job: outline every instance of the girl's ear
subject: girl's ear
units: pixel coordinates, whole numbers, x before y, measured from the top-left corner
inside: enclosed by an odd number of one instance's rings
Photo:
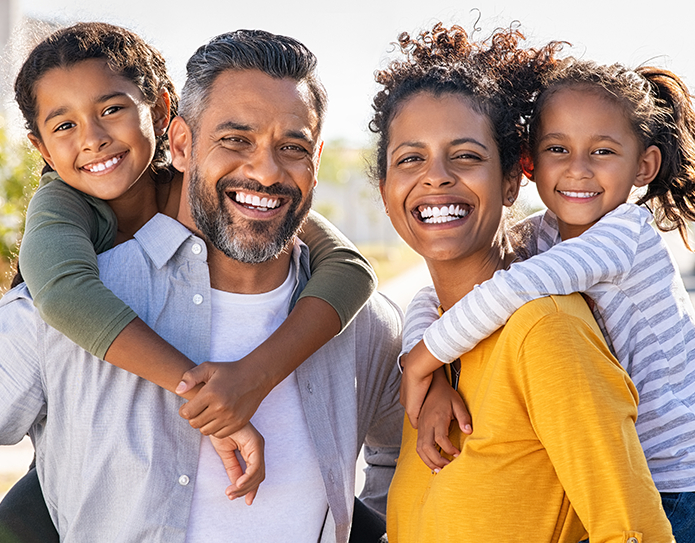
[[[39,137],[30,132],[27,136],[33,146],[39,151],[43,158],[49,166],[53,169],[55,169],[54,163],[48,150]]]
[[[188,165],[190,161],[192,148],[192,135],[190,129],[185,121],[182,117],[178,116],[171,121],[169,132],[169,140],[172,165],[179,171],[184,172],[188,170]]]
[[[640,162],[634,186],[638,187],[642,187],[650,183],[657,175],[660,169],[662,156],[659,148],[654,145],[650,145],[644,152],[640,158]]]
[[[527,150],[522,153],[520,160],[520,166],[524,176],[533,182],[534,169],[533,160],[529,152]]]
[[[169,93],[166,89],[161,89],[158,99],[152,108],[152,116],[155,135],[158,137],[164,134],[169,126],[171,120],[170,115],[171,99]]]

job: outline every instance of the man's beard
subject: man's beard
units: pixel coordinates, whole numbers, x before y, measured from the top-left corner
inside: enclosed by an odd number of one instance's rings
[[[196,226],[205,238],[216,248],[229,257],[243,263],[256,264],[264,262],[279,255],[294,237],[311,209],[313,190],[302,203],[302,193],[298,188],[281,185],[272,185],[267,187],[254,180],[226,178],[220,179],[216,185],[216,195],[207,190],[205,182],[201,178],[196,167],[191,170],[189,189],[189,199],[192,215]],[[290,200],[289,207],[281,224],[276,227],[267,221],[247,219],[241,219],[242,225],[236,224],[227,206],[227,192],[237,190],[263,194],[270,196],[287,196]]]

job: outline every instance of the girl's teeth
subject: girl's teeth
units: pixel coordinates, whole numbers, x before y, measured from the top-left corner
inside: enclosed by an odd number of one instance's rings
[[[110,168],[116,164],[121,160],[121,157],[113,157],[105,162],[91,165],[90,165],[85,168],[92,172],[99,172],[104,171],[109,168]]]
[[[562,194],[569,197],[576,198],[590,198],[595,196],[599,194],[598,192],[585,192],[563,191],[558,191]]]

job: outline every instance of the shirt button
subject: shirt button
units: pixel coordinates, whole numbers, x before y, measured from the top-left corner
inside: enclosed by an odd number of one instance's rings
[[[181,486],[185,486],[189,484],[190,480],[188,476],[186,475],[181,475],[178,480],[178,482]]]
[[[313,394],[313,388],[311,384],[312,383],[307,383],[307,389],[310,394]]]
[[[197,295],[194,295],[192,300],[195,305],[200,305],[203,301],[203,296],[199,294],[195,294]]]
[[[191,247],[192,252],[194,255],[198,255],[202,252],[202,248],[200,244],[196,243]]]
[[[328,475],[330,482],[333,483],[335,482],[335,477],[332,470],[329,470]]]

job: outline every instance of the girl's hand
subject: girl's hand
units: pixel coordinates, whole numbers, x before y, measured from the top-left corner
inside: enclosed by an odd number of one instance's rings
[[[429,352],[422,340],[408,353],[402,356],[400,360],[403,372],[400,390],[400,402],[405,408],[406,413],[412,426],[417,429],[420,410],[432,380],[432,372],[442,367],[442,363]]]
[[[452,421],[456,420],[463,434],[470,434],[472,431],[470,415],[462,398],[453,388],[447,379],[444,367],[434,372],[431,385],[420,412],[418,434],[416,450],[419,456],[430,469],[438,471],[448,464],[449,460],[441,455],[441,451],[453,457],[459,456],[460,452],[453,444],[449,438],[449,434]]]
[[[221,459],[231,483],[226,490],[226,494],[231,501],[244,495],[246,505],[252,505],[259,486],[265,477],[264,448],[264,439],[251,424],[246,424],[243,428],[228,437],[221,439],[211,436],[211,442]],[[236,453],[238,449],[246,465],[244,470],[241,465]]]
[[[176,392],[180,396],[201,383],[206,383],[191,400],[180,408],[179,414],[190,422],[192,427],[200,430],[203,434],[223,438],[232,434],[248,423],[262,401],[273,387],[267,386],[258,371],[257,366],[254,362],[253,353],[236,362],[205,362],[191,369],[184,374]]]

